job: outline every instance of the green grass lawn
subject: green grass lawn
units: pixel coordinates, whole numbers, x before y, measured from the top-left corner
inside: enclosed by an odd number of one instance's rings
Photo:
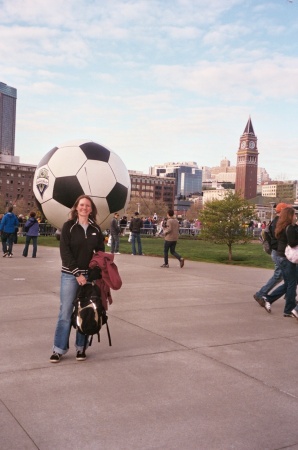
[[[233,253],[233,261],[229,263],[228,258],[228,247],[225,245],[214,244],[193,238],[180,238],[176,247],[177,252],[181,254],[187,260],[198,261],[236,265],[273,269],[274,265],[269,255],[264,252],[261,244],[255,241],[248,244],[239,245],[233,245],[232,249]],[[142,237],[143,253],[148,256],[154,256],[163,257],[163,238]],[[38,239],[38,245],[42,245],[54,247],[59,247],[59,242],[55,236],[40,236]],[[128,236],[120,238],[120,252],[124,254],[131,254],[131,245],[128,241]],[[20,237],[17,242],[21,244],[25,242],[25,237]],[[109,252],[109,246],[105,249]]]

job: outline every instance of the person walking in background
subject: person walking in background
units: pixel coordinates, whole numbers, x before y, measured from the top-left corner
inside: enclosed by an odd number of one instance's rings
[[[184,260],[175,250],[176,246],[179,236],[179,224],[178,220],[174,218],[174,211],[168,209],[166,226],[164,230],[164,264],[160,267],[165,268],[169,268],[168,259],[168,255],[169,249],[171,254],[179,260],[181,269],[184,265]]]
[[[78,287],[86,284],[87,280],[89,264],[95,251],[104,251],[104,237],[99,226],[96,222],[97,212],[96,206],[90,197],[86,195],[81,195],[74,204],[70,212],[70,220],[64,223],[61,233],[60,242],[60,252],[62,263],[60,293],[60,309],[54,337],[53,353],[50,358],[50,363],[59,363],[61,359],[62,355],[66,354],[69,348],[69,337],[71,326],[71,317],[73,309],[73,301],[76,295]],[[87,358],[84,350],[85,336],[76,330],[76,361],[83,361]]]
[[[31,240],[32,240],[33,250],[32,254],[32,258],[36,258],[37,250],[37,240],[39,232],[39,224],[36,218],[36,214],[33,210],[29,215],[29,219],[25,222],[24,228],[26,233],[26,237],[25,246],[23,252],[23,256],[26,257],[28,256],[28,251]]]
[[[264,307],[269,314],[271,311],[271,305],[277,300],[285,294],[286,294],[286,298],[284,310],[284,317],[291,317],[295,316],[298,320],[298,308],[296,311],[296,292],[298,277],[298,265],[291,262],[286,258],[285,253],[286,246],[289,245],[293,247],[298,245],[298,227],[295,223],[296,221],[295,210],[291,207],[287,207],[281,210],[275,230],[275,235],[278,241],[277,248],[277,259],[278,265],[282,272],[284,283],[276,288],[271,294],[263,295]]]
[[[3,252],[3,257],[7,257],[7,256],[11,258],[13,255],[12,251],[13,247],[14,240],[16,227],[19,227],[19,222],[16,216],[13,212],[13,206],[10,206],[7,213],[3,217],[1,221],[0,227],[2,244]]]
[[[120,225],[121,233],[124,237],[125,233],[125,230],[127,226],[127,216],[123,216],[120,220]]]
[[[254,225],[254,221],[252,220],[251,220],[248,225],[247,230],[247,234],[253,234]]]
[[[159,227],[157,231],[156,237],[163,236],[165,227],[166,227],[167,218],[165,216],[161,221],[159,225]]]
[[[114,254],[120,254],[119,252],[120,236],[121,230],[119,225],[118,224],[119,214],[115,213],[113,218],[111,221],[110,225],[111,243],[111,253]]]
[[[146,234],[150,234],[149,230],[151,227],[151,221],[149,217],[145,217],[145,220],[143,221],[144,233]]]
[[[271,245],[272,251],[270,255],[274,264],[274,272],[272,277],[268,280],[266,284],[259,289],[253,296],[256,301],[260,304],[260,306],[264,307],[265,303],[263,296],[265,296],[278,284],[283,280],[282,271],[278,263],[278,258],[277,254],[278,242],[275,236],[275,231],[276,227],[279,217],[281,211],[285,208],[289,206],[288,204],[284,203],[278,203],[275,209],[276,213],[275,217],[268,227],[271,238]]]
[[[135,214],[130,223],[129,229],[131,233],[132,254],[132,255],[136,255],[136,240],[137,242],[138,250],[138,254],[140,255],[144,254],[142,252],[142,245],[140,235],[141,230],[143,227],[143,221],[139,216],[139,212],[135,212]]]

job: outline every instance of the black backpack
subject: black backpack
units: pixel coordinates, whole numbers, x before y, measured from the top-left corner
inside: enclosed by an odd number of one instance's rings
[[[83,286],[79,286],[76,297],[73,302],[74,307],[71,319],[71,324],[77,331],[85,336],[84,350],[86,349],[88,341],[88,337],[90,337],[89,346],[91,346],[94,334],[98,335],[98,342],[100,342],[100,331],[103,325],[106,324],[109,342],[110,347],[111,345],[111,339],[107,321],[108,319],[106,312],[102,304],[100,291],[95,282],[88,282]]]
[[[272,242],[273,238],[270,226],[271,224],[267,226],[266,227],[262,232],[261,238],[260,239],[263,246],[264,251],[268,254],[270,255],[272,251]]]

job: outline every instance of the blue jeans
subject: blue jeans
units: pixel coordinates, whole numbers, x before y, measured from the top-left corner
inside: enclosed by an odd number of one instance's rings
[[[290,314],[292,310],[296,308],[296,292],[298,277],[298,265],[294,264],[289,261],[284,257],[277,256],[278,265],[282,272],[284,283],[276,288],[271,294],[267,294],[266,297],[269,303],[273,303],[285,294],[286,294],[286,300],[284,309],[284,313]]]
[[[37,236],[30,236],[26,235],[25,247],[24,248],[23,252],[23,256],[27,257],[28,253],[29,245],[32,238],[33,251],[32,256],[32,257],[36,258],[37,248]]]
[[[168,264],[168,253],[170,249],[170,253],[180,261],[181,257],[175,250],[175,249],[177,242],[178,241],[166,241],[165,239],[164,244],[164,263],[167,264]]]
[[[15,234],[13,233],[6,233],[6,238],[5,236],[4,238],[2,234],[2,242],[3,253],[7,253],[12,254],[13,244],[14,242],[14,238]]]
[[[60,302],[60,310],[59,315],[55,333],[53,351],[54,351],[60,354],[66,354],[69,348],[69,338],[71,326],[71,317],[73,310],[73,303],[72,303],[76,296],[77,291],[79,286],[75,276],[70,274],[61,273]],[[85,336],[77,331],[76,333],[76,340],[75,345],[77,351],[83,351],[85,340]]]
[[[141,242],[140,233],[136,233],[132,232],[131,239],[132,248],[132,252],[135,256],[136,254],[136,246],[135,242],[137,241],[138,250],[138,254],[141,255],[142,255],[142,246]]]
[[[273,275],[261,289],[257,292],[256,291],[256,296],[260,298],[263,296],[265,296],[278,284],[283,280],[282,271],[278,264],[278,258],[276,250],[272,250],[271,255],[271,257],[274,263],[275,269]]]
[[[113,235],[112,233],[111,238],[111,253],[115,253],[119,252],[119,246],[120,240],[119,235]]]

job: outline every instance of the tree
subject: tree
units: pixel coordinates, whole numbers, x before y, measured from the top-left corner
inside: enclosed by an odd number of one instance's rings
[[[200,209],[202,208],[201,204],[197,203],[199,202],[195,202],[190,206],[189,210],[186,213],[186,218],[191,221],[192,221],[198,218]]]
[[[251,234],[247,233],[247,227],[244,226],[254,218],[254,207],[251,205],[237,193],[228,192],[225,196],[223,200],[217,200],[206,202],[203,210],[200,214],[199,218],[202,224],[201,237],[208,241],[221,244],[226,244],[228,247],[228,255],[229,261],[232,261],[232,245],[236,243],[245,243],[250,241],[252,236]]]
[[[160,200],[145,199],[142,197],[133,197],[130,201],[126,210],[126,215],[129,216],[134,215],[134,211],[139,211],[141,216],[152,216],[156,213],[158,217],[165,217],[169,208],[167,204]]]

